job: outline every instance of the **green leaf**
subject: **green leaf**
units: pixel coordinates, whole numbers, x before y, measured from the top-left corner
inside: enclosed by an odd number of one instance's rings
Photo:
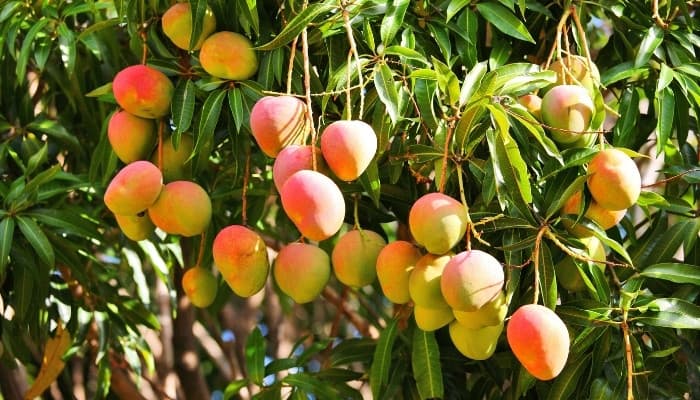
[[[615,125],[613,132],[613,143],[619,147],[631,147],[637,139],[635,134],[637,131],[637,125],[640,117],[639,106],[639,92],[634,88],[627,88],[623,92],[618,111],[621,115]]]
[[[631,317],[629,321],[655,326],[682,329],[700,329],[700,307],[692,303],[685,300],[674,298],[657,298],[646,304],[647,311],[640,313],[640,316]]]
[[[360,338],[356,339],[346,339],[333,348],[333,350],[329,358],[330,365],[334,367],[350,364],[356,362],[362,362],[369,363],[374,353],[376,347],[376,343],[373,339],[365,338]]]
[[[661,67],[659,74],[659,80],[657,81],[656,92],[658,93],[662,91],[668,87],[670,83],[674,80],[674,74],[673,69],[666,64],[662,62]]]
[[[638,68],[647,64],[655,51],[663,41],[664,37],[664,30],[656,25],[652,25],[648,30],[641,43],[634,62],[634,67]]]
[[[393,0],[387,3],[387,9],[381,24],[380,27],[380,35],[383,45],[389,45],[393,40],[401,26],[404,20],[405,15],[410,2],[409,0]]]
[[[532,43],[536,43],[523,23],[509,9],[495,2],[488,2],[484,3],[480,2],[475,5],[480,14],[489,22],[500,31],[508,35],[517,39],[526,41]]]
[[[192,157],[200,152],[202,148],[206,147],[208,142],[213,139],[214,131],[219,119],[223,101],[226,95],[227,91],[221,88],[210,93],[204,103],[199,123],[195,146]]]
[[[43,224],[55,227],[70,233],[86,238],[99,238],[101,235],[97,228],[97,224],[86,218],[76,209],[65,209],[67,210],[52,208],[38,208],[22,214],[34,219]]]
[[[34,23],[24,38],[19,55],[17,59],[16,69],[15,70],[17,79],[20,84],[24,82],[29,58],[32,53],[33,46],[35,38],[40,31],[52,20],[45,17]]]
[[[372,394],[374,398],[381,398],[380,394],[382,389],[388,382],[391,365],[392,355],[393,357],[392,349],[398,333],[398,320],[393,318],[382,332],[379,338],[372,362],[369,377]]]
[[[424,55],[417,51],[403,46],[397,45],[393,45],[385,48],[383,53],[386,55],[393,55],[398,56],[405,59],[411,60],[415,60],[423,63],[427,65],[431,65],[430,64]]]
[[[44,116],[40,115],[32,122],[27,125],[27,129],[30,131],[43,133],[50,137],[51,137],[64,144],[72,151],[79,153],[81,152],[81,146],[76,136],[69,133],[61,123],[55,120],[48,119]]]
[[[375,207],[379,207],[379,204],[381,192],[381,183],[379,177],[379,172],[377,160],[373,159],[368,166],[363,174],[359,178],[361,184],[363,188],[371,197]]]
[[[666,88],[657,94],[655,101],[657,117],[657,127],[656,131],[657,135],[657,154],[661,154],[667,142],[670,138],[674,127],[674,120],[675,102],[674,93],[670,88]]]
[[[248,380],[244,378],[244,379],[235,380],[227,385],[224,394],[224,399],[230,399],[237,395],[241,390],[249,384]]]
[[[485,61],[477,63],[466,75],[461,88],[459,100],[459,106],[460,108],[471,102],[472,95],[477,91],[483,78],[487,71],[488,67],[488,63]]]
[[[261,46],[256,47],[255,49],[263,51],[270,50],[286,45],[302,32],[315,18],[336,8],[337,2],[329,0],[322,3],[318,3],[310,4],[307,8],[303,10],[293,18],[289,22],[277,36],[269,42]]]
[[[3,277],[7,265],[9,261],[9,256],[12,245],[15,222],[13,217],[5,217],[0,223],[0,277]]]
[[[540,294],[543,301],[543,305],[551,309],[555,309],[558,297],[556,279],[554,264],[549,247],[542,241],[539,254],[539,276]]]
[[[59,50],[61,54],[61,59],[69,77],[73,75],[75,69],[77,49],[76,51],[76,38],[74,32],[69,29],[65,22],[61,22],[58,26],[58,38]]]
[[[14,282],[13,305],[16,311],[16,316],[20,321],[24,321],[28,313],[33,300],[36,296],[35,290],[38,272],[35,265],[24,265],[20,268],[14,268],[13,272],[14,276]]]
[[[644,277],[660,279],[678,283],[686,283],[700,286],[700,268],[696,265],[677,263],[660,263],[647,267],[639,274]]]
[[[195,99],[195,84],[189,79],[181,79],[178,83],[175,89],[172,100],[171,107],[173,124],[175,125],[175,130],[173,136],[173,143],[176,148],[178,147],[179,143],[180,134],[186,132],[190,127],[194,113]]]
[[[446,22],[449,22],[456,14],[470,3],[471,3],[471,0],[451,0],[447,8],[446,15]]]
[[[444,395],[444,390],[440,360],[440,352],[434,332],[426,332],[415,327],[413,334],[412,341],[412,349],[411,356],[413,371],[419,393],[422,399],[437,398],[442,398]]]
[[[16,221],[21,232],[33,248],[41,261],[46,265],[50,267],[53,267],[55,263],[55,257],[53,249],[47,237],[35,221],[30,218],[22,216],[17,216]]]
[[[572,398],[580,381],[581,378],[588,368],[588,365],[592,356],[592,353],[588,353],[581,359],[576,359],[575,361],[569,360],[565,367],[555,379],[547,395],[547,399],[556,400]]]
[[[646,246],[644,250],[634,260],[636,265],[641,267],[645,266],[649,266],[661,263],[672,262],[675,252],[682,246],[685,241],[696,237],[700,228],[700,220],[694,220],[681,220],[667,229],[660,235],[653,238]]]
[[[188,45],[188,49],[193,49],[197,43],[202,32],[203,26],[204,17],[206,12],[207,6],[207,0],[189,0],[191,8],[191,24],[190,41]]]
[[[458,78],[450,68],[450,67],[434,57],[432,57],[432,62],[435,68],[439,89],[446,95],[448,104],[458,104],[460,97],[460,90]]]
[[[378,63],[373,75],[374,77],[374,83],[379,97],[382,103],[386,106],[386,110],[393,124],[397,122],[399,116],[398,105],[398,94],[395,86],[391,69],[384,63]]]
[[[316,398],[323,399],[332,399],[338,397],[330,384],[322,381],[310,374],[301,372],[303,373],[290,374],[281,381],[293,387],[299,388],[308,393],[313,393]]]
[[[245,349],[246,366],[248,374],[248,378],[253,382],[260,386],[262,386],[265,375],[265,365],[264,365],[266,349],[266,345],[265,340],[258,326],[250,334],[247,339]]]

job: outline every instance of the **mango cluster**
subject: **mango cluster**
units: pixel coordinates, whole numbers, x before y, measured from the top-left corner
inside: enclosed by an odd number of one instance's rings
[[[595,143],[597,135],[595,131],[599,129],[603,119],[596,108],[596,98],[601,96],[598,88],[600,80],[600,76],[595,64],[588,62],[586,58],[575,55],[570,55],[557,60],[548,68],[556,73],[557,79],[553,84],[541,90],[540,95],[534,94],[523,95],[518,100],[536,119],[544,124],[554,141],[563,147],[590,147]]]
[[[596,265],[603,272],[605,268],[606,251],[602,243],[594,236],[594,232],[583,223],[578,220],[582,218],[596,225],[603,230],[607,230],[617,225],[625,216],[628,208],[636,203],[641,193],[641,177],[634,161],[622,150],[614,148],[607,148],[595,154],[587,166],[587,177],[584,190],[590,193],[590,198],[585,202],[584,191],[578,191],[568,199],[562,208],[560,213],[566,218],[562,221],[566,229],[579,238],[585,247],[580,255],[591,260],[588,264]],[[566,289],[572,291],[580,291],[586,287],[579,268],[580,260],[576,260],[570,256],[566,256],[556,266],[558,282]]]

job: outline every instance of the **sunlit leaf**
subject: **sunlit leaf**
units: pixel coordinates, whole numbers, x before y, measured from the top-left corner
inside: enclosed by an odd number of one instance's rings
[[[412,350],[411,355],[413,371],[419,393],[422,399],[433,398],[442,398],[444,394],[444,389],[442,375],[442,370],[439,358],[439,349],[434,332],[428,332],[415,328],[413,333],[412,342]]]
[[[476,4],[476,8],[482,16],[499,30],[504,33],[517,39],[533,43],[535,42],[523,22],[516,17],[510,10],[495,2],[480,2]]]

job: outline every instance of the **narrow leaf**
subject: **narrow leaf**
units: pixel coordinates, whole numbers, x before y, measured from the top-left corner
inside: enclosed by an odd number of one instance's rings
[[[433,332],[426,332],[415,327],[412,340],[412,362],[413,372],[421,399],[442,398],[444,394],[441,365],[439,358],[439,348]]]
[[[171,105],[172,117],[175,127],[175,131],[173,143],[176,148],[179,144],[179,140],[180,134],[188,130],[191,124],[194,112],[195,100],[195,84],[189,79],[184,79],[179,81],[174,93]]]
[[[460,108],[469,103],[473,94],[476,92],[482,79],[486,73],[488,68],[488,63],[485,61],[477,63],[466,75],[461,88],[459,100],[459,106]]]
[[[204,103],[198,130],[195,147],[193,151],[192,157],[205,147],[208,141],[212,140],[217,123],[219,119],[223,101],[226,95],[226,90],[215,90],[208,96]]]
[[[392,73],[390,68],[384,63],[378,63],[374,73],[374,81],[376,89],[380,99],[385,106],[391,120],[394,124],[398,121],[398,94],[395,87]]]
[[[26,71],[30,56],[33,48],[34,40],[37,35],[51,20],[51,19],[44,17],[39,20],[38,22],[34,23],[25,36],[21,48],[17,61],[15,72],[19,83],[21,83],[25,80]]]
[[[271,50],[283,46],[290,42],[297,36],[317,17],[332,10],[336,7],[336,1],[327,1],[323,3],[317,3],[311,4],[305,9],[295,16],[276,37],[269,42],[255,49],[260,51]]]
[[[677,283],[687,283],[700,286],[700,267],[695,265],[679,263],[659,263],[646,268],[640,274],[641,276],[665,280]]]
[[[393,318],[382,332],[379,338],[372,362],[370,373],[370,385],[372,392],[374,398],[380,398],[381,390],[388,382],[391,365],[392,355],[392,350],[398,331],[398,320]]]
[[[480,14],[489,22],[500,31],[508,35],[517,39],[526,41],[534,44],[535,42],[523,22],[516,17],[512,12],[505,7],[495,2],[481,2],[476,4],[476,7]]]
[[[641,313],[639,317],[630,318],[630,320],[640,323],[656,326],[683,329],[700,329],[700,307],[692,303],[685,300],[674,298],[658,298],[653,300],[646,305],[647,311]]]
[[[45,234],[33,219],[23,216],[19,216],[16,218],[18,227],[24,236],[33,248],[41,261],[45,263],[47,266],[52,267],[55,262],[55,256],[53,248]]]
[[[404,20],[405,14],[410,2],[409,0],[392,0],[391,2],[387,2],[387,10],[380,27],[380,36],[383,44],[389,45],[396,35]]]
[[[634,66],[636,68],[646,65],[652,57],[653,53],[663,41],[664,37],[664,30],[656,25],[652,25],[647,32],[642,41],[635,59]]]
[[[9,261],[9,256],[12,245],[15,222],[13,217],[5,217],[0,223],[0,276],[4,276],[4,272]]]
[[[261,387],[262,385],[265,374],[265,368],[264,364],[266,348],[265,344],[265,340],[258,326],[250,334],[247,339],[245,349],[246,365],[249,379]]]
[[[674,120],[675,102],[674,93],[670,88],[666,88],[657,94],[655,101],[657,116],[657,127],[656,131],[657,137],[657,154],[661,154],[668,140],[670,139],[674,125]]]
[[[588,353],[581,359],[579,359],[574,362],[569,362],[557,377],[550,389],[547,398],[552,400],[567,399],[571,398],[575,391],[584,372],[588,369],[588,365],[592,356],[592,353]]]

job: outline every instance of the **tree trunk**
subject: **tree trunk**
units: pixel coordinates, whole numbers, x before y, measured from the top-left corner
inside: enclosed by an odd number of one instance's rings
[[[2,393],[2,397],[6,400],[22,400],[24,394],[28,389],[24,367],[18,364],[16,368],[12,369],[8,368],[7,366],[0,362],[0,392]]]

